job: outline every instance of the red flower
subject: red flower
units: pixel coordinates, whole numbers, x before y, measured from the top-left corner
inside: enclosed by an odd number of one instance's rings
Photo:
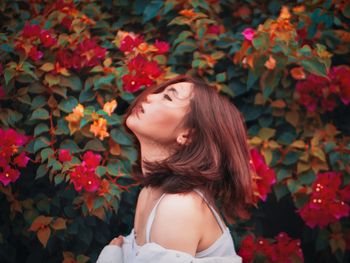
[[[140,44],[144,42],[143,38],[142,36],[138,36],[134,38],[130,35],[126,35],[121,42],[119,49],[124,52],[129,52],[133,51],[133,49],[138,47]]]
[[[11,182],[15,182],[19,178],[20,172],[18,170],[14,169],[13,169],[8,165],[2,170],[4,171],[0,172],[0,180],[4,186],[6,186]]]
[[[35,37],[39,37],[41,28],[37,25],[31,25],[27,22],[26,22],[24,27],[22,31],[22,37],[26,38]]]
[[[0,100],[6,96],[6,94],[2,86],[0,84]]]
[[[305,204],[306,205],[297,211],[309,227],[313,228],[317,225],[322,228],[329,224],[337,221],[341,218],[349,215],[350,209],[349,205],[345,203],[349,201],[350,192],[350,188],[346,187],[342,189],[338,189],[341,185],[341,178],[342,174],[335,172],[317,173],[317,178],[314,182],[312,186],[312,193],[309,202]]]
[[[303,262],[304,260],[303,254],[300,248],[300,240],[296,239],[291,239],[287,234],[282,232],[275,237],[275,242],[270,241],[259,236],[255,241],[252,235],[247,236],[242,240],[238,254],[242,257],[244,263],[248,263],[255,262],[255,260],[259,259],[259,262],[286,263]]]
[[[131,60],[128,64],[128,68],[130,72],[136,71],[134,72],[138,75],[140,75],[155,78],[159,77],[162,73],[158,66],[158,64],[154,61],[149,61],[144,57],[140,54],[139,53],[136,57]]]
[[[243,263],[248,263],[253,262],[254,256],[254,252],[256,251],[256,247],[253,235],[248,235],[242,240],[239,251],[238,250],[238,255],[242,257],[243,261]]]
[[[57,40],[51,36],[50,32],[47,30],[42,30],[40,34],[40,40],[43,45],[47,48],[48,48],[54,45],[55,43],[56,45]]]
[[[210,25],[209,27],[208,25],[207,32],[208,34],[217,35],[219,35],[221,30],[220,31],[220,26],[218,25]]]
[[[73,19],[72,19],[67,16],[66,16],[62,19],[61,24],[62,26],[68,30],[71,30],[72,26],[72,23]]]
[[[308,111],[312,112],[316,111],[318,107],[327,111],[332,111],[337,105],[336,97],[339,97],[343,104],[348,105],[350,102],[350,68],[347,66],[340,66],[334,67],[329,71],[327,78],[319,76],[313,75],[309,75],[304,81],[299,81],[296,85],[296,90],[300,97],[300,102],[306,107]]]
[[[129,74],[122,76],[123,86],[123,88],[124,90],[132,93],[137,91],[142,85],[139,81],[137,77]]]
[[[254,148],[255,149],[251,149],[250,153],[252,158],[251,163],[253,170],[256,174],[255,173],[254,179],[255,191],[260,199],[264,201],[266,200],[267,194],[271,192],[271,187],[276,181],[276,176],[274,170],[270,168],[267,166],[263,157],[259,152],[258,150]],[[256,198],[255,202],[259,201]]]
[[[99,187],[101,183],[100,179],[96,174],[92,173],[88,173],[88,175],[84,181],[84,189],[89,192],[95,192]]]
[[[43,52],[39,51],[36,46],[33,46],[30,50],[28,54],[28,55],[31,59],[35,61],[40,60],[43,56]]]
[[[20,167],[26,167],[28,162],[30,158],[25,155],[25,152],[21,152],[16,158],[15,156],[14,163],[15,164],[16,164]]]
[[[161,41],[156,40],[154,46],[158,49],[157,53],[159,54],[163,54],[168,52],[170,48],[170,46],[167,42]]]
[[[60,162],[64,163],[65,162],[70,162],[72,160],[72,156],[70,155],[70,151],[67,149],[61,149],[59,152],[59,157],[58,157]]]
[[[101,156],[99,154],[95,154],[91,151],[87,151],[83,156],[83,164],[84,164],[89,168],[95,169],[100,163],[101,159]]]

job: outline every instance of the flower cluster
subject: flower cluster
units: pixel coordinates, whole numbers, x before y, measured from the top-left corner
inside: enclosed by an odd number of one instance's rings
[[[254,192],[254,196],[255,198],[254,203],[257,203],[259,199],[263,200],[264,201],[266,200],[267,194],[271,192],[271,187],[276,181],[276,176],[274,170],[269,167],[266,163],[263,157],[259,152],[257,149],[254,148],[250,150],[251,157],[252,159],[250,162],[252,166],[252,170],[254,171],[253,178]]]
[[[162,71],[159,67],[158,63],[152,59],[153,55],[158,55],[163,54],[168,52],[170,47],[168,43],[163,41],[156,40],[154,45],[150,45],[145,42],[142,36],[137,36],[131,33],[130,34],[124,33],[119,33],[121,34],[120,38],[122,39],[118,48],[126,54],[132,53],[131,59],[127,62],[127,66],[129,73],[122,77],[123,85],[124,90],[131,92],[135,92],[139,90],[142,86],[148,87],[153,84],[155,79],[159,77],[162,73]],[[147,56],[148,52],[151,55]]]
[[[343,104],[348,105],[350,101],[350,67],[346,66],[338,66],[332,68],[329,72],[327,77],[318,76],[314,75],[309,75],[305,80],[299,81],[296,85],[296,90],[300,97],[299,99],[301,104],[305,106],[309,112],[314,112],[319,109],[327,111],[332,111],[337,105],[337,98],[339,98]]]
[[[81,164],[74,167],[70,174],[70,179],[74,186],[75,190],[79,192],[84,189],[89,192],[95,192],[99,187],[101,183],[101,179],[95,172],[97,166],[99,166],[102,157],[98,154],[94,154],[91,150],[84,153],[82,158],[83,160]]]
[[[11,182],[16,182],[20,175],[20,171],[14,167],[22,167],[20,168],[26,167],[29,160],[24,151],[20,152],[19,148],[26,145],[29,141],[30,137],[19,133],[12,129],[8,129],[6,130],[0,129],[0,136],[1,140],[0,145],[0,180],[4,186],[8,185]]]
[[[59,62],[60,66],[65,68],[70,69],[80,70],[85,67],[93,67],[99,65],[101,61],[105,58],[106,53],[106,49],[99,46],[94,39],[89,39],[87,38],[70,48],[75,51],[73,52],[68,49],[60,49],[57,53],[57,61]]]
[[[90,126],[89,131],[93,133],[97,137],[101,140],[110,135],[107,131],[107,120],[95,112],[93,112],[89,118],[92,118],[93,122]],[[82,104],[78,104],[74,109],[73,107],[73,112],[64,118],[68,123],[68,127],[71,134],[73,134],[80,129],[81,122],[84,117],[84,107]],[[116,99],[105,103],[103,107],[103,111],[110,117],[115,109],[116,109],[117,105]]]
[[[39,49],[40,45],[45,49],[53,47],[57,42],[57,39],[53,35],[51,31],[44,29],[42,29],[39,25],[35,24],[31,25],[27,21],[21,33],[21,35],[16,42],[15,49],[20,51],[20,50],[24,51],[26,55],[30,58],[35,61],[39,60],[43,57],[44,53]]]
[[[317,225],[322,228],[331,223],[337,222],[340,218],[348,216],[350,211],[350,206],[345,203],[350,201],[350,184],[340,190],[341,182],[341,178],[342,174],[338,172],[326,172],[324,173],[318,173],[316,179],[312,185],[312,192],[309,200],[298,212],[309,227],[313,228]]]
[[[244,263],[250,263],[259,257],[263,257],[268,262],[275,263],[290,263],[303,262],[303,254],[300,248],[300,241],[297,239],[291,239],[286,233],[282,232],[275,237],[275,242],[272,242],[267,239],[261,238],[255,239],[253,235],[249,235],[244,238],[241,243],[240,249],[238,253],[242,258]]]

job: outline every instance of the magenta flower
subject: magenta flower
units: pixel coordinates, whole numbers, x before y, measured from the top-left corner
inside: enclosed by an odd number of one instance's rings
[[[250,28],[246,28],[242,33],[243,34],[245,39],[249,41],[252,41],[254,37],[255,32],[254,29]]]

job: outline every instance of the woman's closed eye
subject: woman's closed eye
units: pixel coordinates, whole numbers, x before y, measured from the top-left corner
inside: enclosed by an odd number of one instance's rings
[[[172,101],[172,99],[168,94],[164,94],[163,97],[164,98],[170,101]]]

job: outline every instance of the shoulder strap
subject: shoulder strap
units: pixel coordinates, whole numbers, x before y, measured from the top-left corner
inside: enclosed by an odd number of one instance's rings
[[[160,197],[155,205],[152,210],[148,218],[146,228],[146,243],[149,243],[150,241],[150,233],[151,227],[153,223],[155,216],[157,208],[161,200],[165,195],[165,193],[163,193],[161,197]]]
[[[205,201],[208,205],[215,217],[217,221],[223,232],[225,231],[226,226],[222,220],[221,219],[217,211],[212,207],[203,194],[200,190],[196,189],[194,189]]]

